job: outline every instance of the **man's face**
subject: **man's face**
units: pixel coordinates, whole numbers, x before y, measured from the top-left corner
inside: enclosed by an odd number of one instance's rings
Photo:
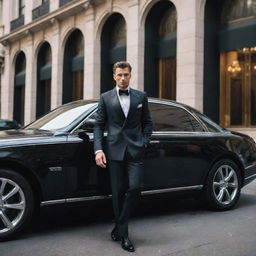
[[[114,80],[116,81],[116,85],[120,88],[122,89],[126,89],[129,85],[129,83],[131,76],[131,71],[130,73],[129,68],[123,68],[125,69],[119,68],[118,67],[113,75]]]

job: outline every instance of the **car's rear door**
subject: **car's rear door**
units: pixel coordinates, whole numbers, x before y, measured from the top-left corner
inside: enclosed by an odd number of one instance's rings
[[[154,130],[149,147],[147,148],[144,161],[145,165],[143,183],[143,190],[183,187],[200,187],[202,184],[202,179],[208,168],[211,153],[209,150],[209,137],[205,129],[195,116],[194,116],[185,109],[174,104],[155,103],[151,102],[150,107],[152,117],[154,125]]]

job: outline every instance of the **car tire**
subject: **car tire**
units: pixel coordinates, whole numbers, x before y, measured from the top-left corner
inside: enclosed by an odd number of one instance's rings
[[[223,159],[216,162],[211,168],[206,181],[204,189],[204,197],[207,205],[210,209],[218,211],[223,211],[232,209],[236,204],[240,196],[241,186],[241,174],[238,166],[231,160],[227,159]]]
[[[0,241],[7,240],[11,238],[23,229],[27,223],[32,217],[34,209],[34,196],[31,187],[25,178],[20,174],[12,170],[6,169],[0,169]]]

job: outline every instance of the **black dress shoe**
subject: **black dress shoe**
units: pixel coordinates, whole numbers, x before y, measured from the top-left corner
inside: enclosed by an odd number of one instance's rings
[[[111,239],[114,241],[120,241],[121,239],[121,237],[120,237],[116,228],[114,228],[111,232]]]
[[[135,250],[135,249],[132,243],[127,236],[125,239],[123,236],[121,239],[121,245],[123,249],[129,252],[134,252]]]

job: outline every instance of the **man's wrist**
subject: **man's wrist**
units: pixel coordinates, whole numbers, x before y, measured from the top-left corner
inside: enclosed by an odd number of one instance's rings
[[[103,152],[103,150],[97,150],[96,152],[95,150],[95,155],[100,152]]]

